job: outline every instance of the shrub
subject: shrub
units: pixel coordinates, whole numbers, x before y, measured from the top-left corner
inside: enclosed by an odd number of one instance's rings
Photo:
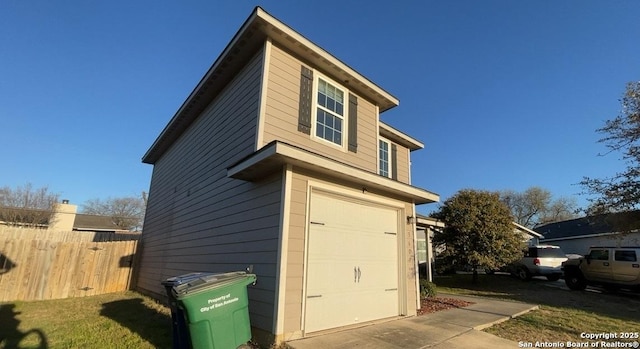
[[[420,293],[421,297],[426,298],[432,298],[437,296],[437,293],[436,284],[427,280],[428,279],[420,279],[419,283],[420,287]]]

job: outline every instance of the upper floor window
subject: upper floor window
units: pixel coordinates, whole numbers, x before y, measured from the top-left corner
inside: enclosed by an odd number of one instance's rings
[[[380,139],[379,142],[379,174],[386,177],[391,177],[391,172],[390,166],[391,160],[390,144],[387,140]]]
[[[322,78],[318,78],[316,114],[315,129],[316,127],[315,135],[320,138],[324,139],[339,146],[343,146],[343,138],[345,116],[344,109],[345,94],[342,90]]]
[[[358,143],[358,98],[346,89],[327,78],[316,73],[311,69],[302,64],[300,79],[300,92],[298,122],[298,130],[332,146],[338,147],[345,151],[357,153]]]

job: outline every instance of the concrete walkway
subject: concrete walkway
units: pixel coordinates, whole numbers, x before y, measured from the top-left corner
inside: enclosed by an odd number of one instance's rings
[[[431,348],[443,349],[470,348],[502,348],[509,349],[518,348],[518,343],[495,336],[481,331],[482,329],[525,313],[538,308],[538,306],[524,303],[494,300],[486,298],[441,294],[442,297],[461,299],[476,303],[467,307],[442,311],[415,317],[406,318],[368,325],[353,329],[341,331],[288,342],[291,347],[297,349],[329,349],[356,348],[379,349],[408,349]]]

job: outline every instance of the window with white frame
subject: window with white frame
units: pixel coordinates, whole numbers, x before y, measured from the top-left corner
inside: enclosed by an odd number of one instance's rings
[[[390,142],[383,139],[379,139],[379,174],[386,177],[391,177],[391,159]]]
[[[317,88],[316,105],[315,136],[333,143],[339,146],[343,146],[345,119],[345,95],[344,91],[326,80],[322,78],[318,78]]]

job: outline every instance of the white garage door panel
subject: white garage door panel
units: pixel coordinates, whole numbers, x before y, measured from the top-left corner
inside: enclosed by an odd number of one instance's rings
[[[320,194],[314,194],[311,199],[308,249],[307,280],[307,293],[305,317],[305,330],[309,332],[398,315],[398,210],[345,200]]]

